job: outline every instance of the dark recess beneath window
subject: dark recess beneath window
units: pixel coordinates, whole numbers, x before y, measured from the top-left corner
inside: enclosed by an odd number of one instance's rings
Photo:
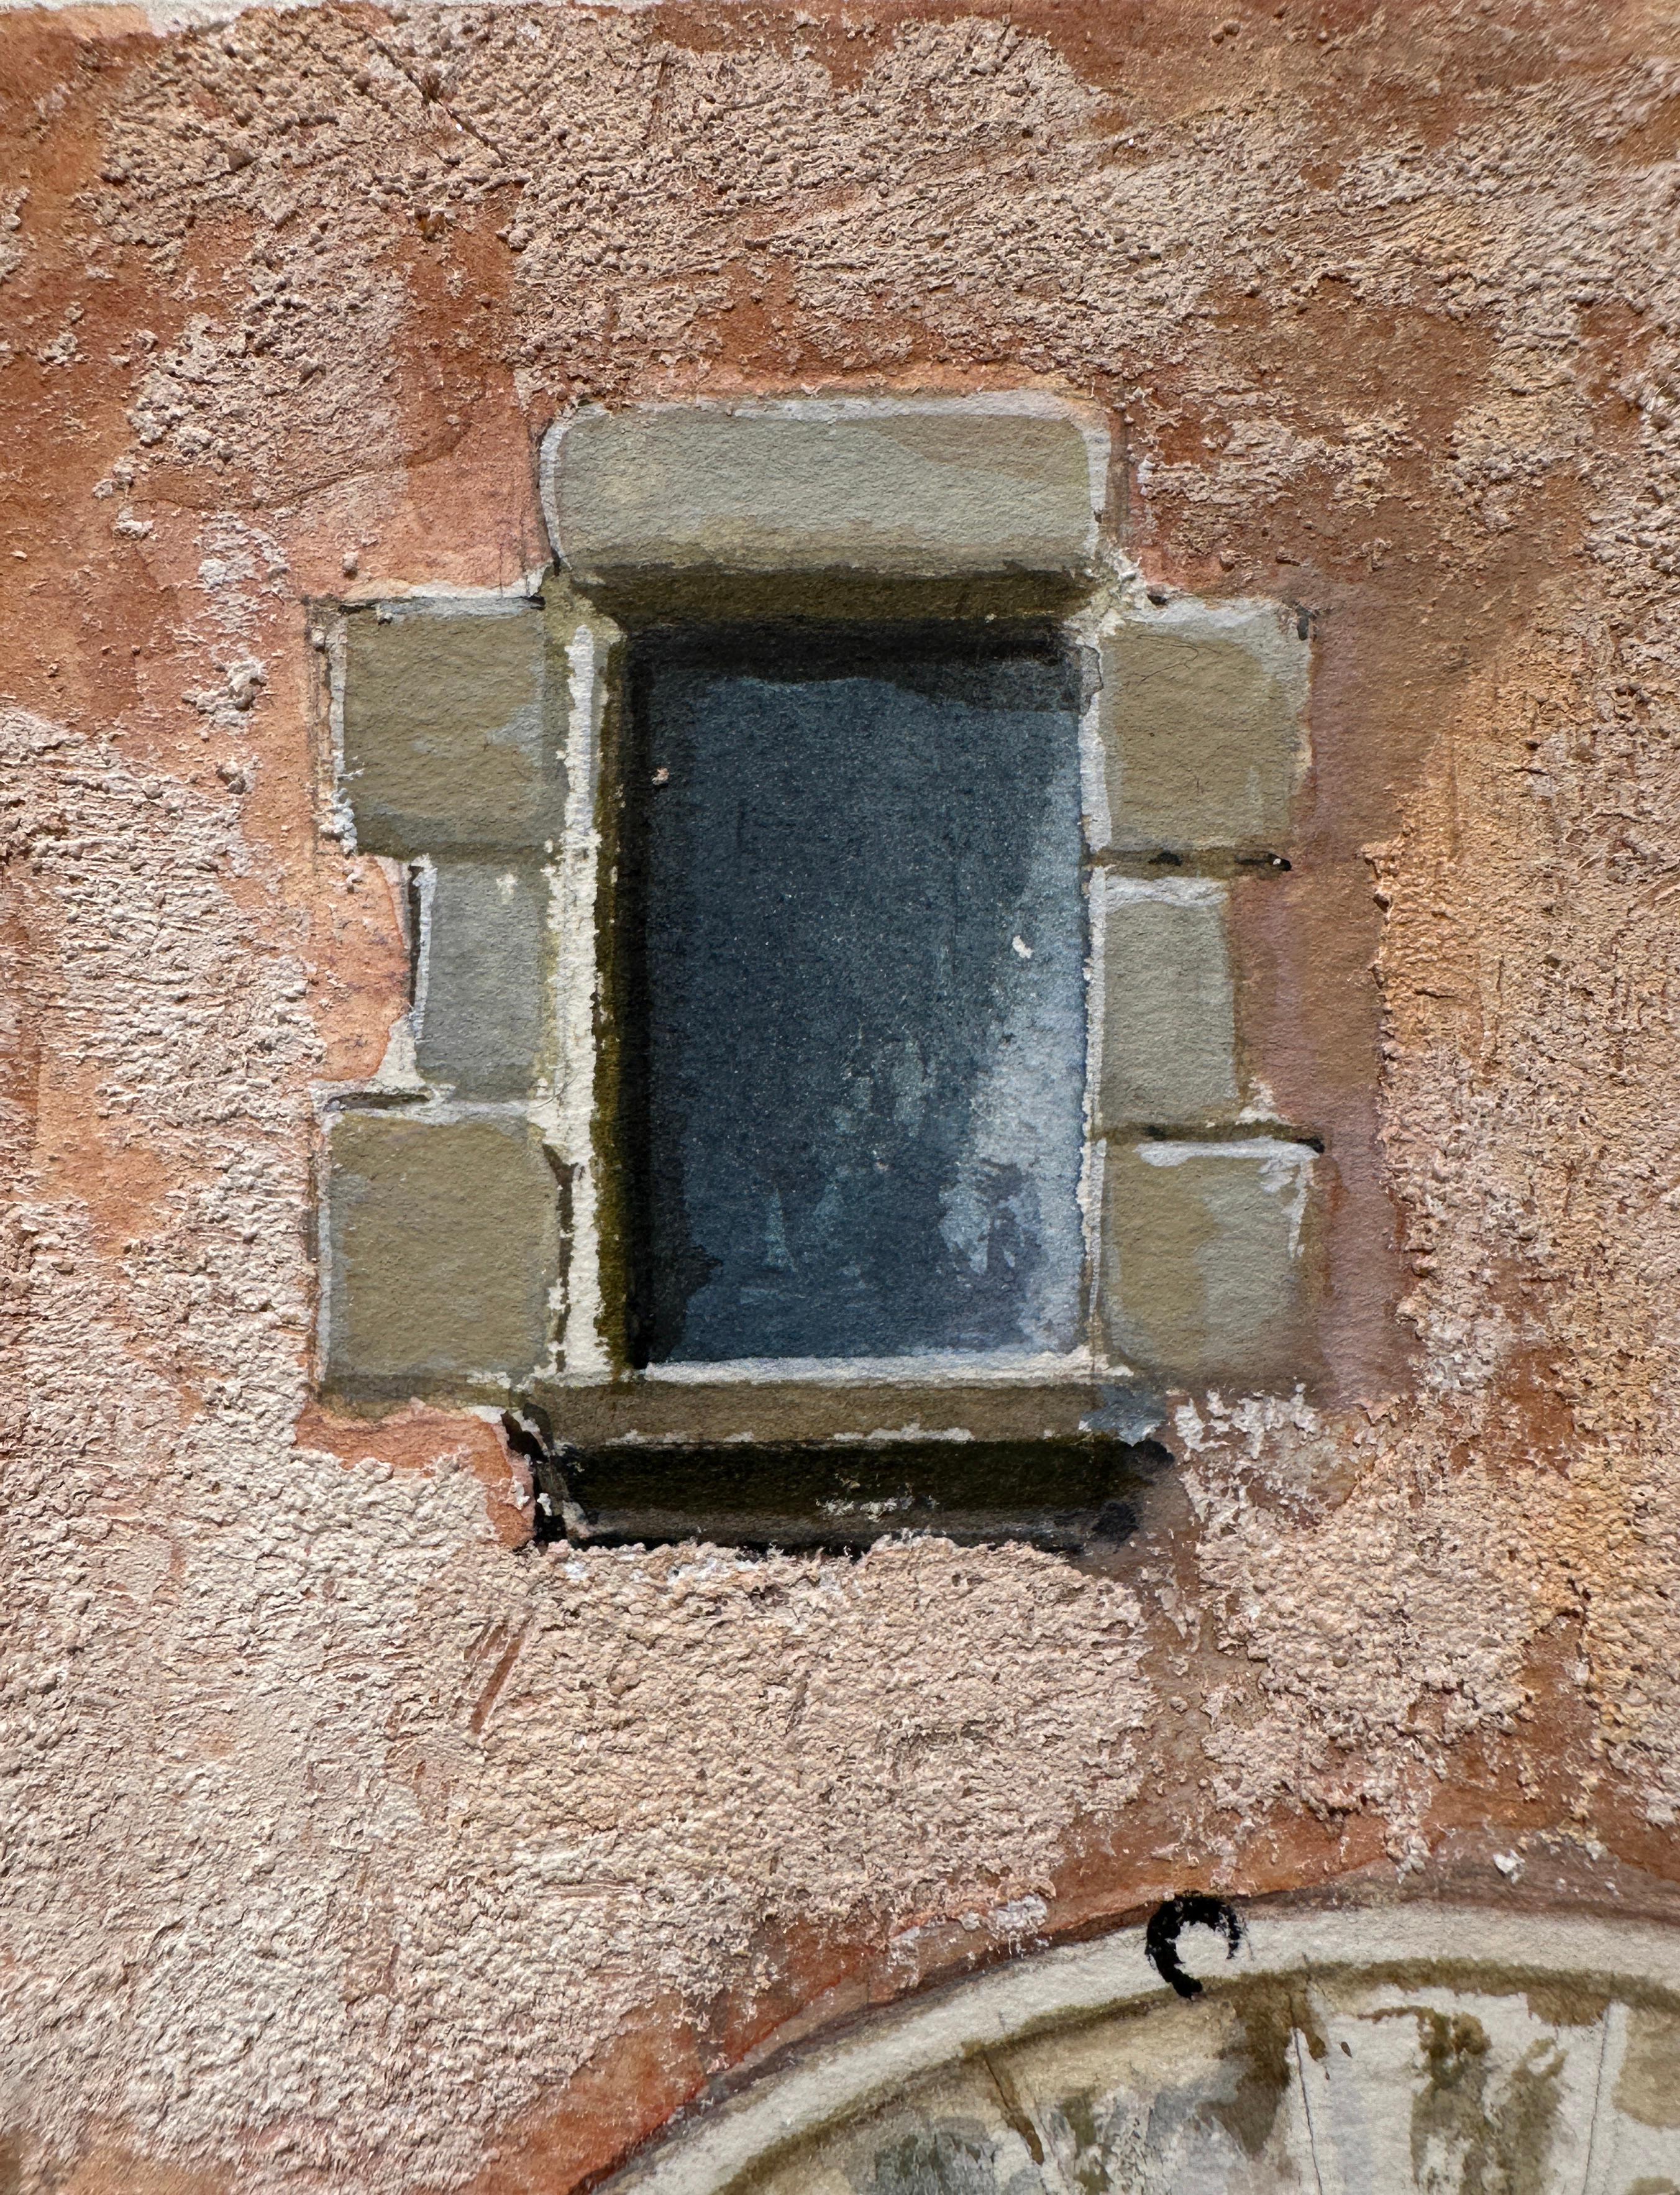
[[[932,1532],[966,1545],[1016,1540],[1058,1554],[1098,1554],[1131,1540],[1145,1519],[1151,1488],[1171,1466],[1169,1452],[1159,1443],[1100,1438],[1038,1443],[903,1442],[880,1448],[811,1444],[693,1446],[667,1450],[634,1445],[587,1452],[560,1447],[528,1412],[505,1419],[510,1443],[532,1462],[538,1501],[537,1538],[607,1545],[701,1540],[743,1547],[853,1551],[906,1531]]]
[[[1078,680],[1067,642],[1052,624],[1002,621],[915,625],[752,624],[644,631],[632,644],[614,930],[630,1363],[1072,1351],[1081,1339],[1082,1234],[1078,1200],[1085,1069]]]

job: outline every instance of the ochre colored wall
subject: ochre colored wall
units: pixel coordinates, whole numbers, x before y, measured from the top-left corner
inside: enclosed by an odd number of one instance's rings
[[[771,2034],[1202,1885],[1240,1896],[1329,1887],[1674,1916],[1680,1780],[1680,775],[1677,771],[1680,51],[1655,3],[1078,4],[707,5],[317,8],[164,32],[121,7],[0,17],[3,1081],[6,1825],[0,1907],[0,2184],[181,2195],[249,2188],[568,2190]],[[533,443],[573,400],[827,387],[1044,387],[1103,403],[1123,438],[1124,546],[1165,585],[1296,600],[1317,615],[1314,779],[1294,871],[1242,887],[1241,980],[1280,1109],[1323,1131],[1337,1169],[1327,1386],[1314,1403],[1187,1401],[1168,1429],[1181,1464],[1137,1540],[1102,1567],[923,1541],[846,1560],[534,1549],[516,1466],[485,1419],[417,1409],[377,1424],[332,1420],[311,1401],[313,1092],[373,1072],[403,997],[404,948],[382,872],[325,834],[306,598],[511,580],[544,562]]]

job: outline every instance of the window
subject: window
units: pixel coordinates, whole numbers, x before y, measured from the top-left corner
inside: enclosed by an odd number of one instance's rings
[[[665,628],[632,644],[628,677],[634,759],[619,891],[627,1058],[621,1134],[634,1173],[631,1364],[1066,1355],[1079,1343],[1085,1033],[1077,668],[1054,627],[943,624]]]
[[[1311,1373],[1312,1241],[1324,1167],[1309,1126],[1276,1121],[1246,1067],[1228,915],[1232,879],[1282,869],[1305,761],[1306,631],[1281,605],[1151,596],[1101,537],[1108,446],[1089,417],[1041,397],[682,405],[580,415],[549,437],[543,483],[558,567],[526,596],[409,599],[345,610],[324,624],[341,831],[391,864],[413,931],[412,1007],[375,1082],[332,1093],[323,1298],[323,1376],[341,1400],[371,1408],[411,1393],[513,1406],[540,1454],[553,1501],[578,1528],[636,1537],[700,1529],[737,1538],[849,1541],[919,1520],[981,1535],[1012,1529],[1056,1546],[1123,1529],[1166,1386],[1287,1383]]]

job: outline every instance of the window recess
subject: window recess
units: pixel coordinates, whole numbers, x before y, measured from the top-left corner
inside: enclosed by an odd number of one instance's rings
[[[1037,395],[661,406],[563,422],[543,452],[555,569],[528,596],[410,599],[325,613],[338,829],[390,863],[415,931],[413,1005],[375,1082],[329,1093],[321,1360],[327,1388],[363,1409],[416,1395],[506,1406],[538,1453],[551,1518],[607,1538],[686,1535],[839,1546],[918,1523],[978,1538],[1010,1530],[1056,1547],[1118,1534],[1158,1457],[1142,1445],[1168,1387],[1292,1386],[1311,1374],[1315,1225],[1327,1162],[1309,1126],[1274,1121],[1246,1060],[1229,916],[1233,879],[1286,869],[1306,752],[1308,632],[1282,605],[1150,595],[1102,537],[1107,438],[1085,412]]]
[[[1065,1360],[1082,1341],[1085,922],[1081,878],[1078,664],[1054,626],[952,620],[839,625],[813,621],[655,628],[631,642],[617,925],[623,957],[616,1011],[623,1037],[618,1141],[624,1175],[629,1364],[725,1377],[728,1369],[856,1368],[914,1359],[959,1374],[966,1363]]]

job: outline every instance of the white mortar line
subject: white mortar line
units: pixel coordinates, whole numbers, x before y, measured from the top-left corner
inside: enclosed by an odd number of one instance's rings
[[[1031,1384],[1050,1387],[1091,1379],[1095,1367],[1089,1350],[1065,1353],[928,1351],[924,1354],[854,1358],[765,1358],[651,1365],[639,1376],[651,1382],[688,1386],[796,1383],[842,1386],[855,1384],[918,1386],[929,1380],[974,1385]]]
[[[342,613],[324,611],[310,619],[311,642],[318,632],[323,639],[329,682],[328,721],[330,731],[331,781],[327,792],[332,827],[348,859],[358,851],[354,813],[346,783],[346,763],[344,737],[344,694],[348,648],[348,619]]]
[[[596,1025],[600,980],[596,931],[601,843],[597,821],[600,726],[606,700],[599,660],[603,639],[580,614],[567,642],[567,791],[563,832],[550,902],[550,921],[557,939],[555,988],[556,1049],[554,1098],[543,1123],[571,1174],[572,1224],[560,1357],[567,1375],[606,1378],[613,1368],[603,1329],[605,1311],[600,1263],[599,1187],[593,1138],[596,1091]]]
[[[1107,907],[1126,902],[1151,902],[1188,907],[1222,906],[1227,897],[1228,887],[1222,879],[1195,876],[1133,877],[1105,870],[1101,877],[1102,899]]]

